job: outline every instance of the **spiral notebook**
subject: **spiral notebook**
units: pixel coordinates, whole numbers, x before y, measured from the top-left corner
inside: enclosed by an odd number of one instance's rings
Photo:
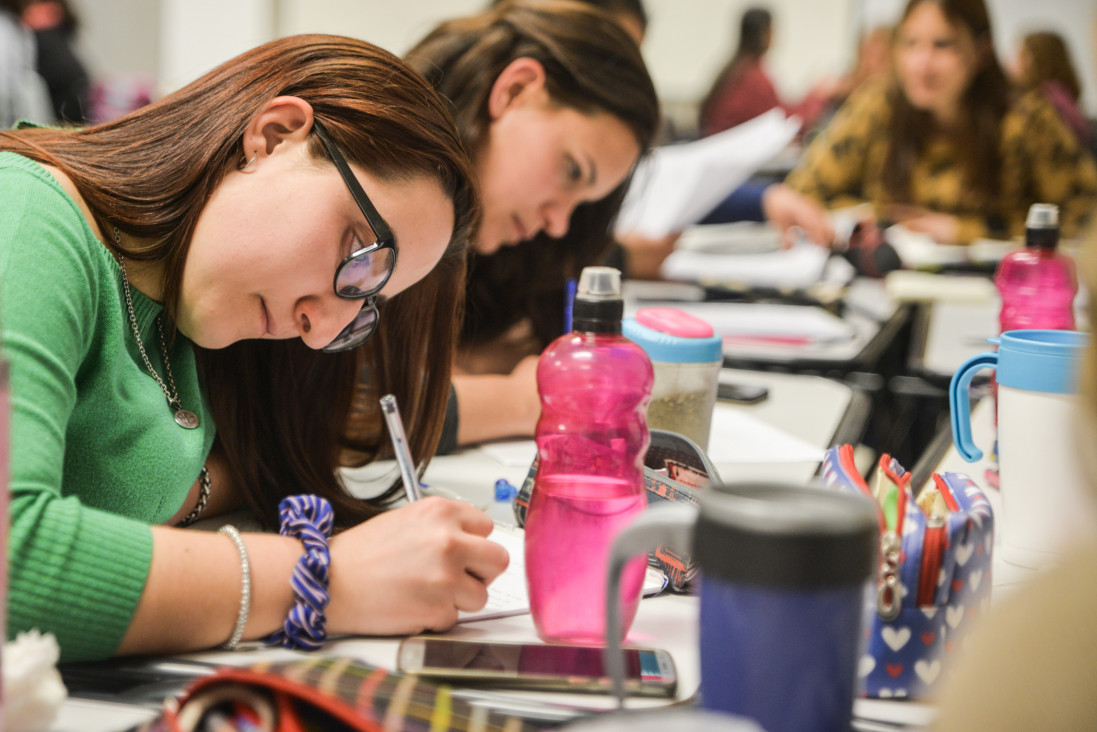
[[[525,576],[524,555],[524,532],[521,528],[497,526],[488,538],[502,545],[510,554],[510,562],[506,571],[495,580],[488,588],[488,601],[484,608],[475,612],[460,612],[458,622],[462,623],[521,614],[529,612],[529,599]],[[660,593],[667,585],[667,578],[660,570],[649,567],[645,576],[642,592],[644,597],[654,596]]]

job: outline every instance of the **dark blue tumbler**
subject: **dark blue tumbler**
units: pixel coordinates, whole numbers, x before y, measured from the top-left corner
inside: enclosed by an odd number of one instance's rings
[[[693,532],[693,558],[700,567],[700,607],[701,704],[706,708],[754,718],[769,732],[818,732],[849,729],[859,655],[862,648],[867,580],[873,575],[877,560],[877,520],[872,503],[863,497],[820,488],[770,484],[740,484],[715,487],[705,495]]]
[[[755,719],[769,732],[826,732],[848,730],[866,618],[868,581],[877,566],[878,526],[874,504],[869,498],[816,486],[748,483],[712,486],[700,492],[700,508],[673,503],[650,507],[616,536],[612,547],[607,595],[607,631],[606,666],[616,695],[624,702],[623,667],[616,600],[621,569],[635,556],[662,544],[688,552],[699,568],[701,705],[707,709]]]

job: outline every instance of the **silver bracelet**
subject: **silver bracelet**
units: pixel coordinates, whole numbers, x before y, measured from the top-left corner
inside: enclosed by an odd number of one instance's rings
[[[230,538],[239,553],[242,575],[240,604],[234,629],[229,640],[219,647],[224,650],[235,650],[242,638],[250,610],[251,596],[251,586],[250,565],[246,547],[238,530],[233,525],[223,525],[218,531]]]

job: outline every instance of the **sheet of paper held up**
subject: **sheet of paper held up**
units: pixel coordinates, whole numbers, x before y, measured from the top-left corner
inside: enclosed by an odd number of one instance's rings
[[[522,529],[497,526],[488,538],[498,543],[507,549],[510,559],[507,569],[488,586],[488,601],[484,608],[475,612],[460,611],[458,623],[529,613],[529,598],[525,575],[524,560],[524,533]],[[642,593],[644,597],[653,596],[665,589],[667,582],[666,576],[660,570],[649,567],[644,578]]]
[[[714,410],[708,454],[713,462],[719,464],[738,463],[743,464],[811,462],[822,460],[823,450],[798,437],[773,426],[735,406],[718,402]],[[529,466],[536,454],[536,445],[531,439],[484,444],[480,449],[505,467]]]
[[[786,118],[782,110],[774,109],[752,120],[715,135],[692,142],[658,147],[638,165],[615,226],[618,235],[634,232],[652,238],[660,238],[683,230],[699,221],[732,191],[791,142],[800,126],[798,118]]]

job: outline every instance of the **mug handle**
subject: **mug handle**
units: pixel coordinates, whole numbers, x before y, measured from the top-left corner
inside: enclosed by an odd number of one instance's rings
[[[698,511],[697,507],[674,504],[668,504],[664,506],[650,507],[642,513],[616,536],[610,550],[606,602],[606,645],[604,651],[604,664],[619,706],[623,708],[625,698],[621,624],[618,607],[621,575],[625,565],[638,554],[647,554],[659,545],[668,546],[676,550],[688,551]]]
[[[973,442],[971,427],[970,386],[975,374],[983,368],[996,368],[998,364],[998,352],[986,352],[972,357],[962,364],[951,379],[949,387],[950,417],[954,444],[961,457],[968,462],[976,462],[983,456],[983,452]],[[991,339],[991,343],[997,343],[997,339]]]

